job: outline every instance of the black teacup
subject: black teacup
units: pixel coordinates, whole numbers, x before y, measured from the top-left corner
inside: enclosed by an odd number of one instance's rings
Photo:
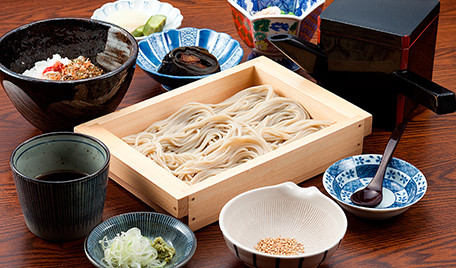
[[[19,145],[12,154],[10,162],[20,203],[28,229],[37,236],[48,240],[57,241],[72,240],[86,236],[94,226],[101,222],[106,194],[110,157],[109,149],[100,141],[90,136],[71,132],[54,132],[37,136],[26,141]]]

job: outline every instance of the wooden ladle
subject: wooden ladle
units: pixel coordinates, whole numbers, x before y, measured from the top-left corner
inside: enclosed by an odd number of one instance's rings
[[[383,184],[383,180],[385,175],[386,169],[390,161],[404,130],[406,126],[406,123],[399,123],[396,127],[392,133],[390,138],[387,144],[380,162],[379,167],[376,173],[371,181],[366,187],[359,190],[353,193],[350,198],[353,203],[360,206],[369,207],[374,207],[378,206],[381,202],[383,198],[382,193]]]

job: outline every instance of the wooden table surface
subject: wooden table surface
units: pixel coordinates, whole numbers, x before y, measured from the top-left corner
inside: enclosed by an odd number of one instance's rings
[[[340,247],[332,257],[324,263],[321,267],[456,267],[456,132],[456,113],[439,116],[428,110],[418,109],[411,119],[394,156],[404,159],[419,168],[427,177],[429,188],[423,199],[402,215],[385,221],[369,221],[354,217],[348,213],[348,230]],[[90,263],[84,254],[83,239],[62,243],[51,243],[36,237],[25,226],[9,164],[10,154],[19,143],[40,133],[18,113],[2,89],[0,96],[0,267],[91,267]],[[108,1],[92,0],[68,1],[2,0],[0,7],[0,35],[23,24],[43,19],[58,17],[90,17],[93,11]],[[451,90],[456,91],[456,0],[442,0],[437,39],[433,81]],[[235,30],[227,0],[168,0],[172,5],[180,9],[184,17],[182,27],[208,28],[227,33],[241,42]],[[198,242],[197,251],[186,267],[244,267],[231,253],[225,244],[217,222],[195,232]],[[139,211],[152,211],[152,209],[111,180],[108,187],[103,219],[126,212]],[[164,92],[160,85],[146,75],[141,69],[137,68],[130,88],[119,108],[125,107]],[[381,153],[390,134],[385,130],[374,129],[373,133],[365,138],[364,153]],[[300,184],[304,187],[315,185],[324,193],[320,175]],[[245,52],[244,61],[250,50],[242,43]]]

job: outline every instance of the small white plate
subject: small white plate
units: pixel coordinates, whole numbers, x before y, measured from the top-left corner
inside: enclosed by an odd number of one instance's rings
[[[166,23],[163,30],[176,29],[180,27],[183,19],[180,10],[174,7],[170,3],[165,3],[155,0],[121,0],[113,2],[107,3],[95,10],[91,18],[92,19],[107,21],[108,17],[114,12],[124,9],[133,9],[141,11],[145,13],[148,17],[159,14],[164,15],[167,17]],[[136,37],[136,41],[144,40],[146,36]]]

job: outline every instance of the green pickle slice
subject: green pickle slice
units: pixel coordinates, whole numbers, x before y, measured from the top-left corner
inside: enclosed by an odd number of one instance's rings
[[[167,16],[163,15],[158,14],[160,15],[154,15],[150,17],[144,26],[143,32],[144,33],[142,34],[146,36],[153,33],[160,32],[162,31],[166,23],[166,17]]]
[[[132,33],[133,36],[136,37],[140,37],[144,35],[143,33],[144,31],[144,25],[137,27]]]

